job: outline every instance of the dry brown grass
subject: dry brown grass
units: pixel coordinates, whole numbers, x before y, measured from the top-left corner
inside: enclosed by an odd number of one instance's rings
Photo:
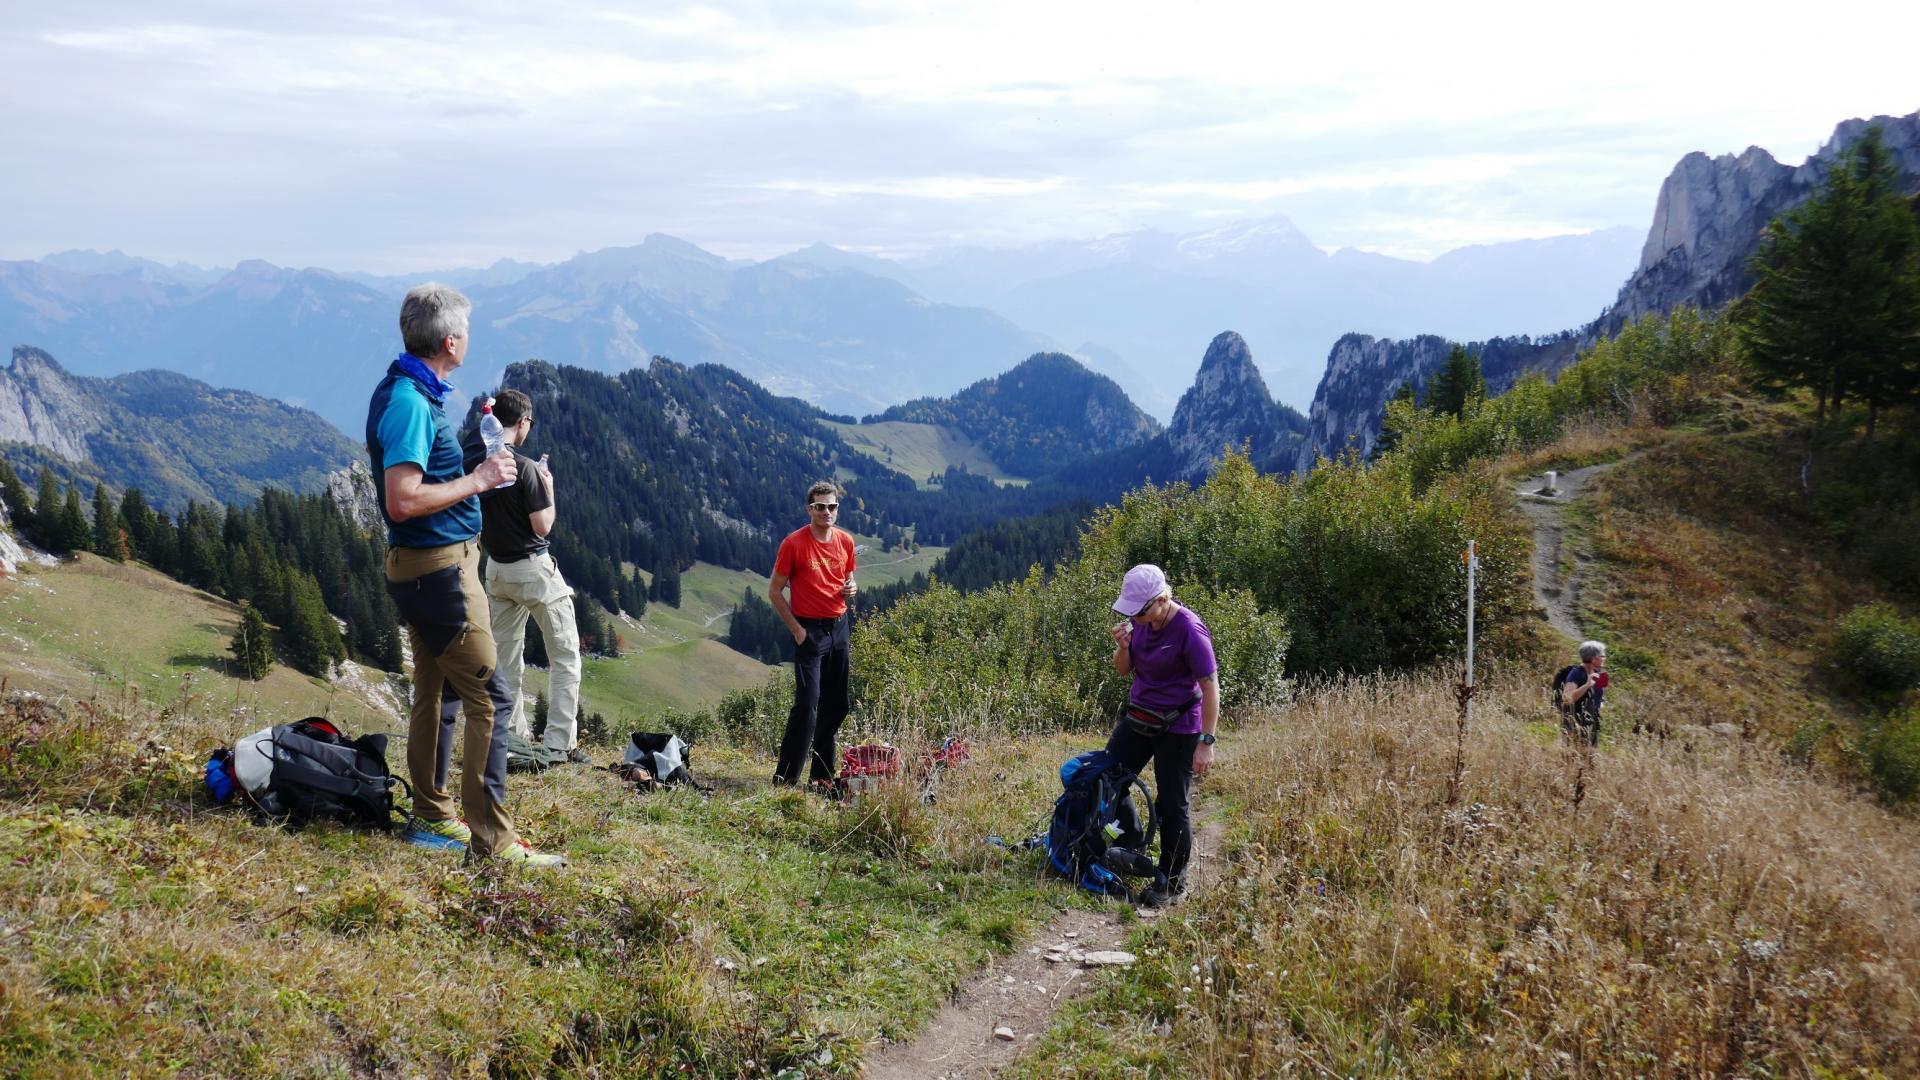
[[[1779,513],[1780,487],[1791,484],[1792,467],[1772,441],[1696,437],[1678,439],[1596,481],[1587,532],[1599,561],[1594,568],[1600,584],[1585,600],[1596,635],[1609,641],[1611,656],[1628,677],[1658,684],[1668,703],[1664,718],[1673,724],[1733,724],[1774,744],[1794,740],[1797,755],[1846,765],[1859,718],[1845,700],[1831,693],[1818,665],[1836,619],[1851,607],[1880,597],[1871,584],[1854,574],[1814,530]]]
[[[1531,671],[1493,678],[1479,697],[1460,810],[1445,809],[1455,710],[1450,681],[1440,673],[1348,681],[1302,695],[1293,710],[1234,734],[1211,792],[1248,811],[1228,880],[1146,934],[1144,964],[1056,1031],[1026,1074],[1241,1076],[1505,1076],[1914,1075],[1920,1066],[1920,828],[1734,740],[1694,745],[1632,737],[1601,751],[1585,771],[1585,803],[1576,811],[1572,794],[1583,758],[1551,738]]]

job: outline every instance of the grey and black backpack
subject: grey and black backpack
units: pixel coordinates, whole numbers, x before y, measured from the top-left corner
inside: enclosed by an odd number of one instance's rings
[[[393,788],[405,783],[390,773],[386,762],[387,734],[374,732],[350,739],[325,718],[311,717],[293,723],[278,725],[238,741],[233,751],[235,775],[251,803],[264,815],[296,829],[317,821],[333,821],[387,831],[399,824],[394,811]]]

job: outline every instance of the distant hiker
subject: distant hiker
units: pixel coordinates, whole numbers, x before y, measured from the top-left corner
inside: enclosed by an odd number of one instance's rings
[[[577,744],[577,719],[581,674],[581,657],[572,590],[562,576],[550,551],[549,534],[556,520],[555,489],[545,455],[536,461],[522,452],[534,422],[531,398],[521,391],[506,388],[496,396],[492,413],[502,426],[504,443],[515,460],[519,475],[511,487],[481,493],[482,528],[481,543],[489,558],[485,587],[491,609],[491,627],[497,650],[497,666],[513,704],[512,731],[530,739],[523,694],[525,632],[529,617],[538,622],[546,647],[550,670],[548,720],[541,738],[543,745],[573,764],[592,760]],[[469,465],[485,459],[485,446],[477,428],[467,438],[463,448]]]
[[[797,784],[804,764],[808,768],[810,783],[830,785],[834,778],[835,739],[849,708],[850,652],[849,601],[855,594],[856,551],[852,536],[835,525],[842,493],[834,483],[824,481],[813,484],[806,493],[809,524],[786,536],[779,548],[767,591],[771,605],[794,639],[795,698],[783,737],[774,779],[776,783]]]
[[[564,857],[536,852],[521,842],[505,806],[506,736],[514,705],[498,672],[490,622],[478,618],[488,607],[478,574],[482,517],[478,494],[519,478],[518,464],[508,449],[486,458],[469,474],[443,404],[452,387],[444,380],[467,358],[470,301],[451,287],[426,283],[407,292],[398,318],[405,346],[371,396],[366,433],[379,506],[388,526],[387,581],[408,631],[414,665],[407,758],[419,824],[412,838],[467,846],[468,859],[493,857],[535,867],[565,865]],[[451,683],[464,705],[466,724],[460,804],[468,819],[462,822],[445,787],[452,739],[441,737],[439,706],[443,683]]]
[[[1609,677],[1605,669],[1606,645],[1597,641],[1588,641],[1581,644],[1578,652],[1580,663],[1566,668],[1557,677],[1563,736],[1570,741],[1584,742],[1589,746],[1597,746],[1600,730],[1600,718]]]
[[[1140,564],[1128,571],[1113,609],[1128,619],[1110,628],[1115,645],[1112,662],[1116,671],[1133,675],[1128,704],[1105,749],[1123,768],[1137,775],[1151,757],[1155,768],[1155,815],[1159,823],[1161,847],[1158,865],[1161,877],[1140,896],[1142,906],[1161,907],[1183,892],[1192,843],[1189,803],[1192,778],[1205,775],[1212,765],[1218,720],[1219,695],[1216,660],[1209,630],[1196,614],[1174,601],[1164,571],[1152,564]]]

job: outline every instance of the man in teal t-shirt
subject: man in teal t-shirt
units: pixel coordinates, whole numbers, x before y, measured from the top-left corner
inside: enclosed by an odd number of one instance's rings
[[[495,667],[495,649],[479,569],[481,514],[477,495],[516,478],[517,464],[506,449],[482,461],[470,476],[463,469],[462,452],[443,404],[452,388],[445,380],[467,357],[470,301],[451,287],[427,283],[408,292],[399,319],[406,351],[395,360],[370,400],[366,434],[380,510],[388,526],[387,580],[408,632],[414,665],[407,754],[415,804],[414,841],[466,847],[469,858],[498,858],[533,866],[564,865],[564,857],[533,851],[519,839],[505,805],[506,737],[514,706]],[[442,685],[451,685],[463,704],[466,720],[460,804],[467,818],[463,823],[446,786],[454,731],[439,720]]]

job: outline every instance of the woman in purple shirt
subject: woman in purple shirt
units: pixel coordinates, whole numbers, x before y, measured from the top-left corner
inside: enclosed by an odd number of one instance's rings
[[[1115,671],[1134,675],[1128,705],[1106,748],[1125,769],[1138,775],[1151,757],[1155,770],[1155,812],[1161,836],[1160,877],[1139,897],[1142,906],[1162,907],[1183,892],[1192,843],[1189,802],[1192,778],[1209,772],[1213,758],[1219,699],[1216,661],[1209,630],[1197,615],[1174,601],[1164,571],[1149,563],[1129,569],[1113,609],[1128,619],[1112,627]]]

